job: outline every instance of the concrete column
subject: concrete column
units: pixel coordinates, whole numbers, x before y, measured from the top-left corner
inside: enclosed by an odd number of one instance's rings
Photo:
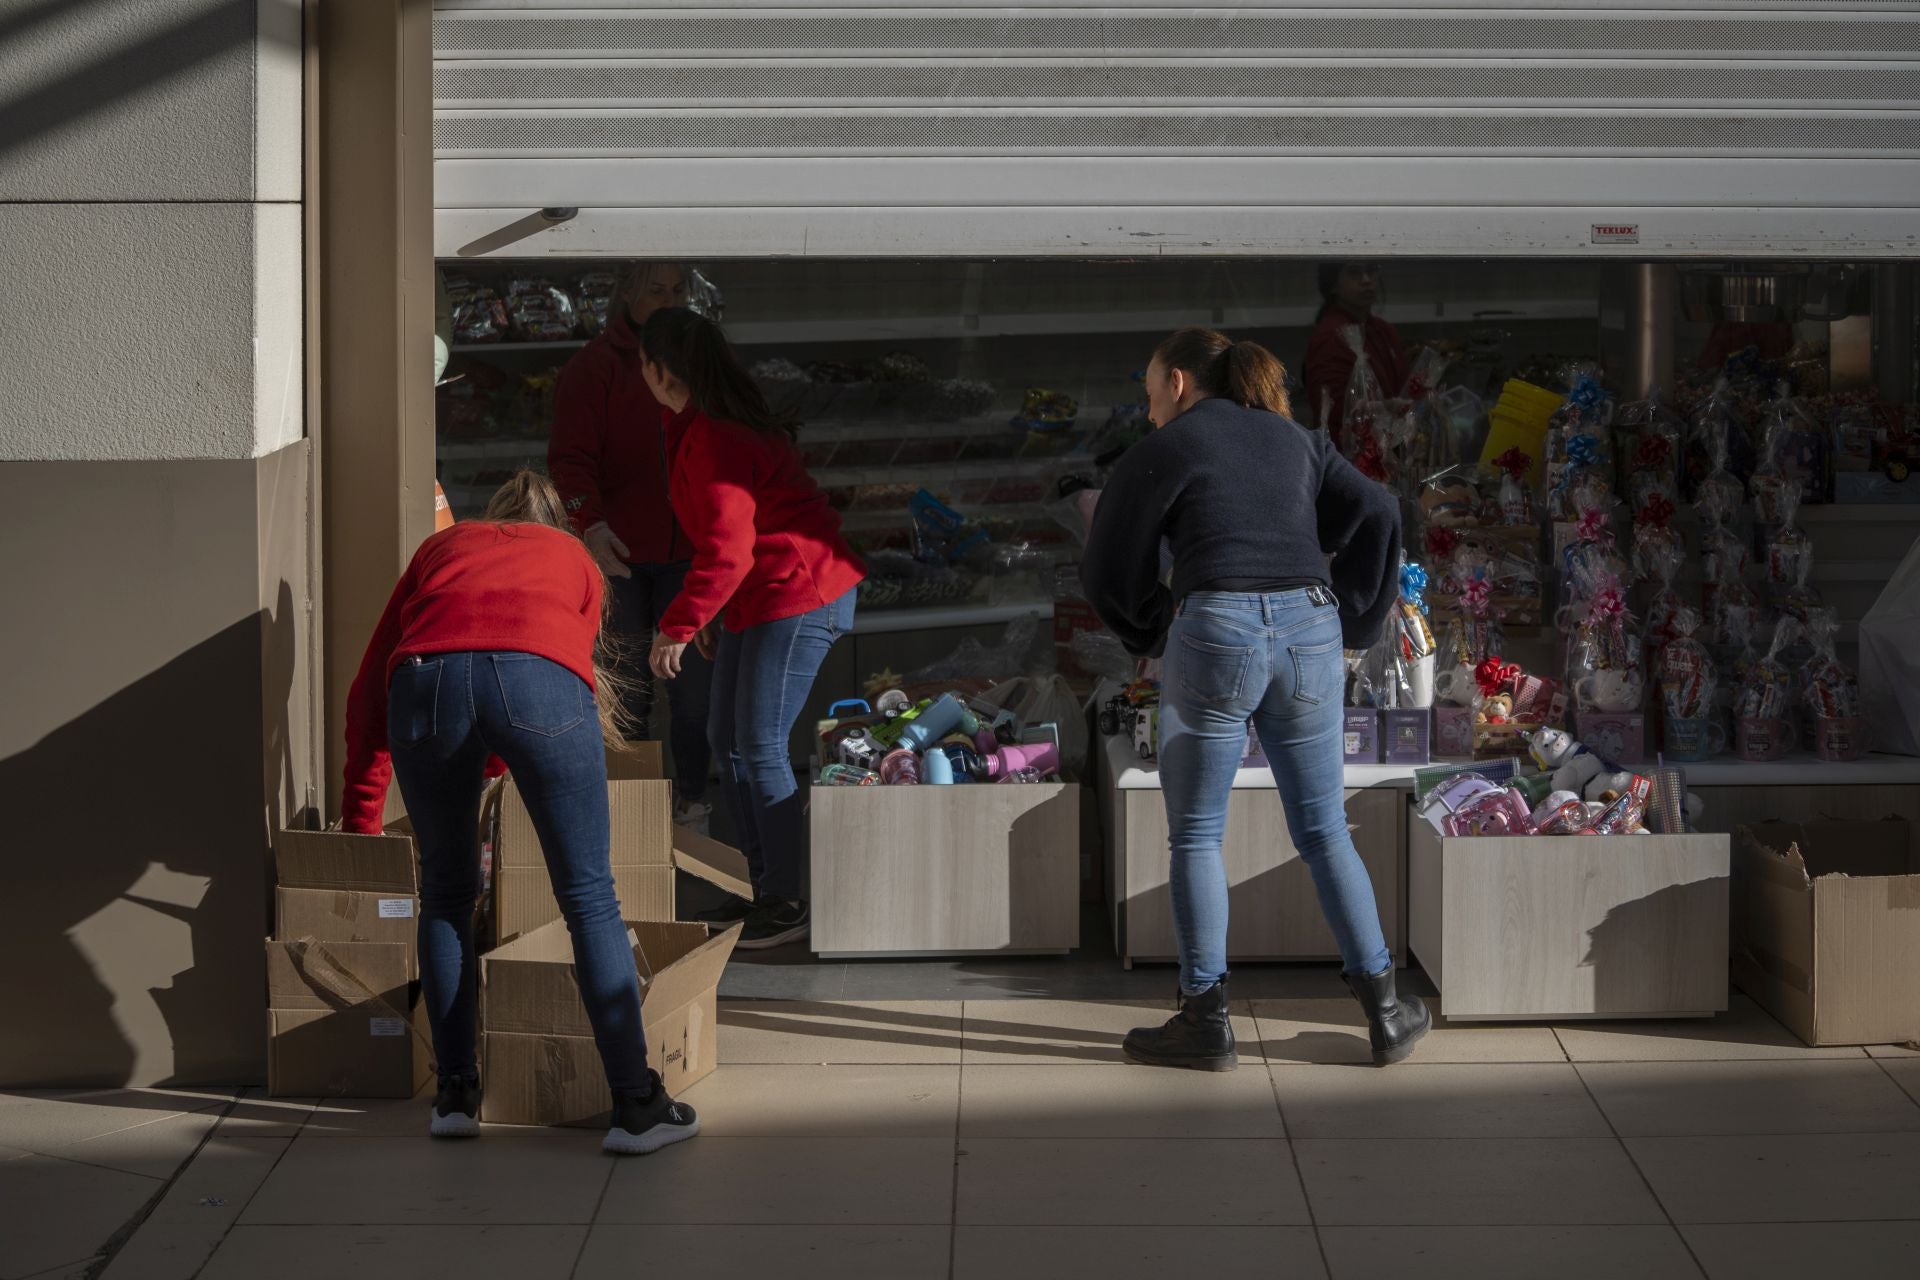
[[[1628,349],[1627,382],[1622,393],[1635,400],[1655,390],[1671,394],[1674,384],[1674,334],[1678,291],[1677,270],[1668,263],[1637,263],[1631,268],[1626,319]]]

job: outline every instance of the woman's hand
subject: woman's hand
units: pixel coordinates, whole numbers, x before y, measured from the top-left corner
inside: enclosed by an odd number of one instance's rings
[[[631,572],[624,558],[629,555],[629,549],[611,530],[605,522],[600,522],[587,529],[583,535],[583,541],[596,561],[605,573],[612,577],[631,578]]]
[[[719,638],[717,621],[701,628],[695,635],[693,643],[701,656],[710,662],[716,660]]]
[[[674,642],[663,634],[658,634],[655,639],[649,657],[649,663],[652,671],[658,678],[673,679],[680,673],[682,657],[687,646],[685,642]]]

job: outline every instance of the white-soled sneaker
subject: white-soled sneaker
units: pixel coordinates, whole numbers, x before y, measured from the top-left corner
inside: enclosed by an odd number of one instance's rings
[[[697,1114],[691,1106],[673,1100],[666,1091],[657,1072],[648,1069],[650,1090],[645,1094],[632,1093],[615,1095],[611,1125],[603,1142],[603,1151],[618,1155],[649,1155],[665,1146],[693,1138],[700,1132]]]
[[[480,1087],[477,1077],[441,1076],[439,1081],[430,1123],[430,1136],[442,1138],[474,1138],[481,1133],[478,1117],[480,1102]]]

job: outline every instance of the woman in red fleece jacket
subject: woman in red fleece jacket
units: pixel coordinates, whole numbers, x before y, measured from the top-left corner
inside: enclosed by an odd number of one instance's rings
[[[715,658],[709,731],[723,792],[749,865],[756,896],[737,946],[748,949],[771,947],[806,936],[810,917],[804,897],[805,827],[788,745],[826,653],[852,626],[856,587],[865,569],[842,537],[838,515],[806,470],[794,442],[794,424],[774,416],[717,324],[682,308],[657,311],[640,330],[642,370],[656,398],[667,408],[673,511],[693,542],[693,557],[683,588],[663,617],[651,656],[652,669],[664,679],[678,676],[689,641]]]
[[[656,309],[685,305],[693,272],[683,263],[641,262],[634,267],[621,294],[610,308],[606,331],[587,344],[564,368],[555,389],[547,468],[575,526],[607,574],[612,595],[607,626],[638,658],[679,590],[692,548],[670,509],[663,411],[640,373],[636,330]],[[711,665],[697,654],[690,657],[669,698],[669,741],[675,776],[675,820],[703,828],[709,811],[705,796],[711,764],[707,735]],[[646,734],[653,703],[653,682],[643,662],[620,666],[628,719],[639,734]]]
[[[595,662],[605,589],[601,569],[569,529],[561,498],[547,479],[524,471],[495,494],[482,521],[460,523],[424,541],[389,600],[348,696],[344,829],[378,834],[389,777],[397,777],[415,832],[422,876],[417,950],[440,1082],[429,1131],[437,1137],[469,1137],[478,1134],[475,953],[471,924],[480,887],[479,812],[484,771],[496,756],[512,769],[540,840],[558,903],[572,933],[579,986],[613,1094],[613,1121],[602,1146],[617,1154],[643,1154],[698,1133],[693,1110],[673,1101],[647,1063],[636,969],[611,876],[605,745],[618,740],[617,691]]]

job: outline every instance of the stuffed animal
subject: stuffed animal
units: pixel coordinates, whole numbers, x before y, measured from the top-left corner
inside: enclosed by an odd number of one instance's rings
[[[1631,770],[1607,771],[1600,767],[1585,783],[1582,790],[1583,798],[1590,802],[1610,803],[1626,790],[1635,775]]]
[[[1475,716],[1475,724],[1505,724],[1510,721],[1512,713],[1512,698],[1510,694],[1498,693],[1484,698]]]
[[[1554,790],[1586,795],[1588,785],[1594,777],[1606,771],[1601,758],[1573,739],[1567,731],[1552,727],[1544,727],[1531,734],[1529,741],[1529,754],[1542,769],[1551,773],[1551,785]]]

